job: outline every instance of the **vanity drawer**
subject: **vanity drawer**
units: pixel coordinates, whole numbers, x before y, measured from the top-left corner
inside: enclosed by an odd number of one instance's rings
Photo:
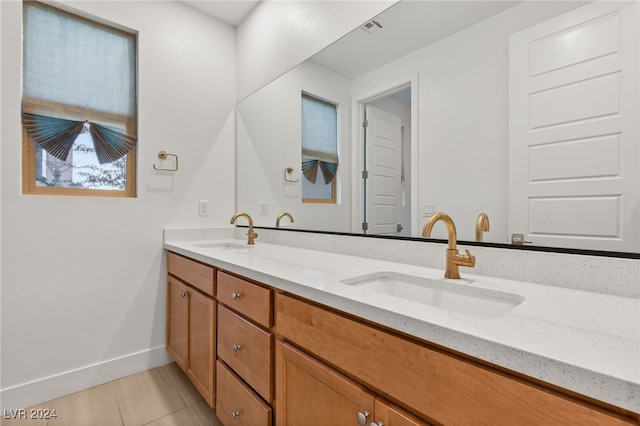
[[[211,297],[215,297],[215,279],[214,268],[200,263],[172,252],[167,252],[167,267],[168,273],[176,277],[198,289]]]
[[[272,409],[221,361],[217,361],[217,391],[216,414],[222,424],[227,425],[250,426],[272,426]]]
[[[598,424],[617,425],[629,422],[598,407],[517,376],[485,366],[470,359],[440,351],[355,319],[280,293],[275,293],[274,332],[358,380],[427,418],[443,424],[547,424]]]
[[[220,305],[218,312],[218,357],[228,365],[258,393],[268,402],[272,402],[273,392],[272,381],[273,335],[265,331]]]
[[[217,280],[218,284],[218,301],[224,304],[228,307],[267,328],[270,328],[272,324],[272,313],[271,309],[272,291],[269,289],[229,274],[222,272],[218,272]]]

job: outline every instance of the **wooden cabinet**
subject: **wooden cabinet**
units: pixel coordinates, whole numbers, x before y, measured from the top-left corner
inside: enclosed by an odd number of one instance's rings
[[[168,251],[167,256],[167,268],[169,273],[192,286],[208,296],[215,297],[215,281],[214,268],[200,263],[190,259]]]
[[[229,273],[223,272],[169,252],[167,350],[216,411],[223,425],[271,426],[272,422],[279,426],[315,425],[422,426],[429,424],[545,425],[622,425],[637,424],[637,415],[575,394],[453,351],[448,350],[361,319]]]
[[[375,400],[374,417],[374,421],[371,426],[427,426],[429,423],[423,421],[402,409],[379,397]]]
[[[274,320],[276,334],[341,372],[423,419],[444,424],[572,425],[603,424],[612,425],[633,423],[632,419],[622,417],[611,411],[551,388],[508,373],[455,354],[446,352],[423,343],[405,338],[395,333],[290,296],[278,293],[275,297]],[[305,390],[290,388],[291,383],[285,383],[285,395],[277,394],[277,415],[287,416],[291,404],[286,403],[283,411],[281,399]],[[276,382],[279,387],[287,378],[278,366]]]
[[[355,382],[286,342],[278,341],[276,345],[276,378],[278,385],[276,426],[306,425],[311,426],[337,425],[396,426],[427,426],[428,424],[398,407],[379,397],[365,387]]]
[[[218,301],[251,320],[266,328],[272,327],[272,290],[243,279],[224,272],[218,272],[217,278],[218,292]]]
[[[211,407],[215,405],[215,368],[216,316],[216,305],[214,299],[207,297],[196,291],[189,291],[188,296],[189,301],[188,352],[188,362],[186,370],[187,375]]]
[[[273,335],[269,328],[272,323],[272,289],[232,275],[219,271],[217,275],[218,301],[218,339],[217,350],[219,370],[217,385],[218,400],[216,409],[222,413],[219,417],[223,424],[246,424],[254,426],[270,425],[272,421],[271,406],[274,396],[273,369]],[[235,395],[230,398],[228,391]]]
[[[167,340],[166,344],[167,350],[178,366],[185,372],[187,366],[188,344],[188,301],[187,297],[188,286],[170,276],[169,275],[168,280],[167,307],[168,305],[167,320]]]
[[[339,425],[359,425],[358,416],[362,417],[363,421],[368,426],[371,420],[371,415],[374,411],[374,403],[375,395],[362,386],[344,376],[289,344],[278,341],[276,345],[276,359],[277,403],[276,426],[295,426],[299,425],[314,426]]]
[[[220,326],[218,333],[218,356],[232,369],[240,376],[259,394],[269,403],[273,398],[272,373],[272,334],[251,323],[245,319],[220,305],[218,312],[218,322]]]
[[[219,390],[216,405],[216,414],[223,425],[254,426],[272,426],[272,408],[264,401],[237,375],[223,362],[218,361],[217,372],[217,385]]]
[[[168,256],[167,325],[167,335],[166,344],[167,350],[176,363],[186,374],[211,407],[215,406],[215,355],[216,333],[216,303],[212,296],[215,287],[213,268],[207,266],[169,252]],[[180,279],[190,278],[192,282],[185,282]],[[190,285],[193,281],[197,285]],[[203,293],[203,288],[207,293]]]

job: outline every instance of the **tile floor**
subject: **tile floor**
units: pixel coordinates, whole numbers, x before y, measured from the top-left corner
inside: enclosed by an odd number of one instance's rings
[[[11,419],[0,419],[1,426],[175,426],[222,426],[215,414],[188,379],[175,363],[167,365],[130,376],[41,404],[30,408],[56,411],[57,418],[49,420]]]

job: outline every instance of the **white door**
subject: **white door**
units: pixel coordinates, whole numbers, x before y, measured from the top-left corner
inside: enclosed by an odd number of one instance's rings
[[[510,42],[509,225],[509,232],[524,234],[524,239],[536,245],[634,252],[640,251],[640,234],[639,203],[640,183],[639,116],[638,17],[639,11],[637,2],[597,2],[513,35]]]
[[[398,116],[370,105],[366,105],[365,117],[368,123],[365,133],[366,165],[368,176],[365,182],[366,188],[366,197],[365,221],[368,225],[367,233],[389,235],[396,235],[398,231],[397,207],[400,203],[401,185],[401,118]]]

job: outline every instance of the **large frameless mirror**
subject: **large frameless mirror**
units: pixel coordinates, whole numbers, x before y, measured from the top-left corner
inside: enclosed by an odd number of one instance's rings
[[[443,211],[455,220],[459,240],[631,253],[640,253],[638,115],[638,41],[637,6],[630,2],[520,1],[402,1],[237,104],[237,210],[249,212],[257,226],[275,227],[278,215],[286,211],[294,217],[279,224],[293,229],[420,238],[423,224],[434,212]],[[323,107],[305,117],[303,103],[310,98]],[[446,238],[445,228],[434,227],[432,238]],[[311,135],[323,134],[323,142],[307,136],[309,126],[318,126]]]

